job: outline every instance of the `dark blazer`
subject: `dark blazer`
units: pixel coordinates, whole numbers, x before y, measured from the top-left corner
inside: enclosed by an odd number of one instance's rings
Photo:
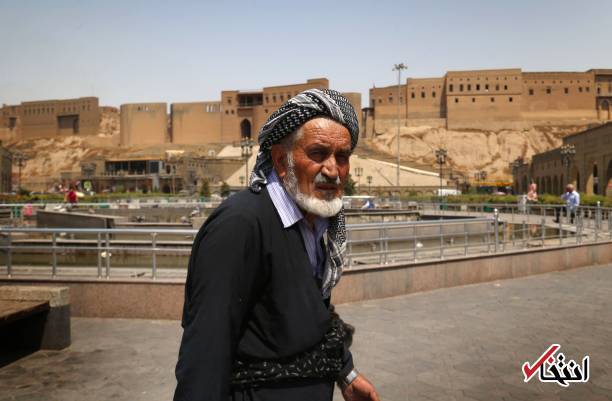
[[[328,301],[323,299],[308,259],[306,250],[297,224],[285,229],[265,187],[259,194],[246,190],[232,196],[222,203],[201,228],[194,242],[188,268],[182,324],[184,330],[176,370],[177,384],[174,401],[233,400],[300,401],[332,400],[334,382],[324,381],[301,380],[265,388],[243,390],[232,388],[230,381],[234,356],[268,359],[288,357],[305,351],[321,341],[330,324]],[[352,358],[348,352],[343,375],[352,369]]]

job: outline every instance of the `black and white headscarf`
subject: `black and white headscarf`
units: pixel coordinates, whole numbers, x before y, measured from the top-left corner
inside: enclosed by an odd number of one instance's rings
[[[290,99],[271,115],[259,132],[258,141],[260,147],[256,163],[250,178],[250,189],[254,192],[260,192],[263,186],[267,184],[266,178],[273,168],[271,157],[271,147],[296,130],[308,121],[317,117],[327,117],[343,125],[349,130],[351,137],[351,151],[357,145],[359,130],[357,116],[349,100],[337,91],[324,89],[311,89],[303,92]],[[346,234],[344,209],[329,219],[329,226],[324,240],[328,254],[327,263],[322,284],[323,297],[329,297],[332,289],[338,282],[342,273],[344,254],[346,250]]]

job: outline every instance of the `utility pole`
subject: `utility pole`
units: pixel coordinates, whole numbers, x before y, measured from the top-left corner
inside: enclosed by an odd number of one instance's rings
[[[393,71],[398,71],[398,82],[397,105],[397,175],[396,184],[399,191],[400,183],[400,129],[401,107],[400,103],[401,87],[401,71],[408,68],[404,63],[400,63],[394,65]]]
[[[440,148],[435,151],[436,158],[439,165],[439,178],[440,182],[439,187],[439,196],[442,196],[442,189],[443,185],[442,176],[442,166],[445,164],[447,155],[447,150],[444,148]]]
[[[22,187],[22,168],[26,166],[26,161],[29,159],[23,153],[19,152],[13,155],[13,159],[16,164],[18,168],[18,189],[19,191]]]

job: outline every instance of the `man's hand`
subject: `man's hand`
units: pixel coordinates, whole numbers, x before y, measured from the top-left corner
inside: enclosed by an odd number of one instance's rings
[[[359,374],[352,383],[348,386],[342,389],[342,395],[346,401],[380,401],[380,400],[373,386],[363,375]]]

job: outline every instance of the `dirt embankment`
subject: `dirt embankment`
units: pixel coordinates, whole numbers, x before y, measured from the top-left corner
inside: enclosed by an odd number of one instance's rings
[[[410,163],[436,167],[435,150],[441,147],[448,150],[447,166],[451,166],[454,171],[461,171],[471,176],[475,171],[482,170],[486,171],[489,177],[495,179],[510,179],[512,174],[508,165],[518,157],[522,157],[527,160],[537,153],[545,152],[561,145],[564,136],[587,129],[588,124],[567,126],[539,126],[522,130],[511,130],[489,131],[464,129],[460,130],[450,130],[426,126],[412,127],[401,127],[400,132],[400,153],[403,160]],[[396,128],[389,126],[369,141],[370,146],[389,155],[395,155],[397,147],[397,133]]]

